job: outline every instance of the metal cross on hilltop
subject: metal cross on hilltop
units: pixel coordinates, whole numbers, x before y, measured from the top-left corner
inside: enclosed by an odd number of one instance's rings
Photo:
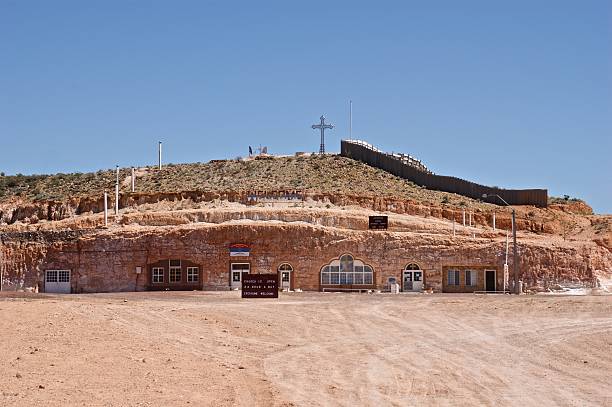
[[[324,137],[324,133],[325,129],[332,129],[335,127],[331,124],[326,124],[324,115],[323,114],[320,118],[320,124],[315,125],[311,125],[312,129],[320,129],[321,135],[321,141],[319,154],[324,154],[325,152]]]

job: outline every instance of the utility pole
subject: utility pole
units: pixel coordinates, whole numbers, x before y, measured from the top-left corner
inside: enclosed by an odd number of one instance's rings
[[[119,211],[119,168],[117,164],[116,169],[116,175],[115,194],[115,215],[118,215]]]
[[[108,193],[105,189],[104,194],[104,226],[107,227],[108,225]]]
[[[516,294],[521,294],[519,287],[518,264],[517,240],[516,235],[516,221],[515,210],[516,209],[512,208],[512,218],[513,240],[513,276],[514,290]]]
[[[2,292],[3,288],[4,269],[5,268],[4,263],[4,261],[0,261],[0,292]],[[3,257],[3,253],[4,252],[0,251],[0,260],[2,260],[1,258]]]
[[[513,290],[515,294],[521,294],[520,289],[519,291],[518,258],[517,242],[516,233],[516,213],[514,207],[510,206],[500,195],[494,194],[483,194],[482,197],[486,199],[488,197],[496,197],[500,199],[504,204],[512,209],[512,221],[513,243],[513,283],[514,285]]]
[[[133,167],[131,167],[131,192],[134,193],[135,191],[135,168]]]

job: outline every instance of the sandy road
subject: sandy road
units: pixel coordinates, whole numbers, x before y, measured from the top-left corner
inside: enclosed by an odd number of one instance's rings
[[[612,405],[612,297],[531,297],[452,295],[379,295],[300,293],[282,295],[278,300],[240,300],[238,293],[185,292],[181,293],[134,293],[57,296],[0,297],[0,376],[0,405],[184,406],[214,405],[273,406],[359,405],[434,406],[481,405],[593,406]]]

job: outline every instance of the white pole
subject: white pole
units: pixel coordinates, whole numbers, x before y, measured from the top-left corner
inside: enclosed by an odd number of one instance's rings
[[[349,121],[349,138],[352,139],[352,100],[349,100],[350,104]]]
[[[455,215],[453,211],[453,221],[452,225],[453,237],[457,236],[456,235],[455,220]]]
[[[162,143],[160,140],[158,143],[158,169],[161,170],[162,168]]]
[[[463,227],[467,226],[466,225],[466,216],[465,209],[462,210],[463,220]]]
[[[506,248],[505,263],[507,266],[508,262],[508,258],[509,242],[509,233],[507,230],[506,239]]]
[[[106,228],[108,225],[108,195],[107,191],[104,191],[104,224]]]
[[[135,169],[133,166],[131,169],[131,191],[132,193],[135,192]]]
[[[497,213],[493,212],[493,229],[495,232],[496,228],[496,214]]]
[[[469,225],[471,228],[472,224],[472,212],[470,212],[469,215]]]
[[[116,175],[115,194],[115,215],[118,215],[119,209],[119,168],[117,164],[116,169]]]
[[[506,237],[506,251],[504,267],[504,295],[508,285],[508,261],[509,241],[509,233],[507,230]]]

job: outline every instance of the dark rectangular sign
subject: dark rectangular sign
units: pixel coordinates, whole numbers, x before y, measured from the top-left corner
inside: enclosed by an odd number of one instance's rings
[[[384,230],[388,229],[388,216],[369,216],[369,229],[380,230]]]
[[[245,274],[242,279],[242,298],[278,298],[278,278],[277,274]]]

